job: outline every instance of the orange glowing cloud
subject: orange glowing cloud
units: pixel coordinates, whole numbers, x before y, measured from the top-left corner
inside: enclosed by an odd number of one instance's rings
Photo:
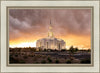
[[[67,49],[71,46],[77,47],[81,49],[82,48],[91,48],[91,37],[90,32],[91,28],[91,9],[10,9],[9,12],[9,46],[12,47],[36,47],[36,40],[47,37],[48,35],[48,28],[51,18],[51,21],[53,29],[54,36],[57,38],[59,38],[63,39],[66,43],[66,47]]]

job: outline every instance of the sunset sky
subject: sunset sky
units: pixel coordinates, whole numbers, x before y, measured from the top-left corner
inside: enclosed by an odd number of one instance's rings
[[[66,47],[67,49],[71,46],[77,47],[81,49],[82,48],[91,48],[91,33],[90,35],[91,29],[90,27],[91,23],[91,9],[10,9],[9,12],[9,41],[10,47],[36,47],[36,40],[47,37],[48,35],[48,30],[50,22],[50,18],[52,24],[54,36],[57,38],[63,39],[66,43]]]

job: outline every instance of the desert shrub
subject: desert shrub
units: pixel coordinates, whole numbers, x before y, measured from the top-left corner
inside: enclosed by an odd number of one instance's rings
[[[29,58],[27,56],[23,56],[24,60],[25,59]]]
[[[42,60],[41,63],[43,63],[43,64],[47,62],[44,60]]]
[[[21,55],[24,55],[22,52]]]
[[[40,56],[42,55],[37,55],[38,58],[42,57]]]
[[[62,52],[66,51],[66,49],[61,49]]]
[[[50,64],[52,61],[49,56],[47,59],[49,62]]]
[[[40,62],[35,62],[37,64]]]
[[[18,57],[17,53],[16,55],[15,53],[15,57]]]
[[[45,51],[47,51],[47,49],[42,50]]]
[[[33,57],[33,55],[29,55],[29,57]]]
[[[35,61],[39,60],[38,59],[37,56],[33,57],[34,62]]]
[[[10,54],[10,58],[11,57],[14,55]]]
[[[25,61],[24,60],[20,60],[19,63],[25,63]]]
[[[59,63],[59,60],[56,59],[55,63]]]
[[[10,63],[19,63],[19,60],[14,58],[11,56],[10,56],[9,60],[10,58]]]
[[[71,62],[71,60],[67,60],[66,63],[70,64]]]
[[[31,57],[34,57],[32,54]]]
[[[91,63],[90,59],[83,59],[83,61],[82,59],[80,63],[86,64],[90,64]]]

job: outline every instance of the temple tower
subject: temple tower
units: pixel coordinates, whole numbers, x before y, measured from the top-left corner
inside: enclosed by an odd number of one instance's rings
[[[54,37],[52,29],[51,20],[50,21],[49,27],[48,36],[49,38],[53,38]]]

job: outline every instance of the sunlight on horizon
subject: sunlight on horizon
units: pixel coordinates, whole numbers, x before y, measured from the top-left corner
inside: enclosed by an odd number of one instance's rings
[[[36,41],[34,42],[26,42],[14,45],[10,45],[11,48],[20,47],[36,47]]]
[[[9,47],[14,48],[18,47],[17,48],[19,47],[21,48],[30,47],[36,47],[36,41],[32,42],[26,42],[14,45],[10,45]],[[79,49],[87,49],[89,48],[84,48],[82,47],[83,45],[79,46],[73,46],[75,49],[77,47]],[[66,46],[66,49],[68,49],[72,46]]]

